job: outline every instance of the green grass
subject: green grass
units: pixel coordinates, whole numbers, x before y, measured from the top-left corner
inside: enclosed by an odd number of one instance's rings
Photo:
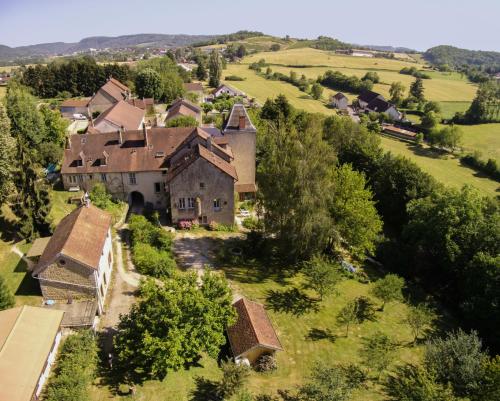
[[[439,102],[441,109],[441,114],[444,119],[450,119],[458,112],[465,112],[469,107],[471,103],[470,101],[443,101]]]
[[[82,197],[84,192],[70,192],[63,190],[57,190],[55,189],[50,191],[50,196],[52,207],[50,213],[50,217],[54,226],[58,224],[63,217],[64,217],[77,207],[77,204],[69,204],[69,199],[75,197]]]
[[[470,184],[481,191],[486,195],[494,197],[498,195],[500,186],[498,183],[479,174],[474,170],[465,166],[462,166],[458,158],[448,154],[442,154],[434,151],[427,147],[421,148],[413,144],[383,136],[381,139],[381,144],[384,150],[407,157],[413,161],[422,168],[422,170],[430,174],[439,181],[447,185],[454,187],[459,188],[466,184]]]
[[[500,163],[500,123],[493,123],[491,124],[465,125],[461,125],[460,128],[463,132],[463,147],[464,151],[469,152],[476,150],[482,154],[482,158],[485,159],[491,158]]]
[[[0,86],[0,101],[6,94],[6,90],[7,90],[5,86]]]
[[[411,346],[412,335],[404,321],[407,309],[407,304],[399,302],[389,303],[383,312],[376,312],[377,319],[352,326],[349,337],[345,338],[345,328],[336,325],[336,314],[350,300],[360,296],[369,296],[369,291],[372,284],[363,284],[354,279],[346,279],[338,286],[338,293],[327,297],[319,304],[316,294],[302,288],[303,276],[292,273],[288,274],[286,269],[277,274],[269,270],[269,266],[256,265],[242,266],[237,264],[221,267],[229,281],[234,292],[264,304],[285,351],[277,353],[278,371],[264,374],[252,372],[246,387],[254,394],[274,392],[278,389],[291,389],[303,382],[312,364],[316,361],[328,361],[336,363],[357,363],[361,362],[360,351],[364,338],[378,331],[383,331],[397,344],[394,364],[405,362],[419,363],[422,352],[422,345]],[[168,401],[185,401],[192,399],[190,393],[195,387],[195,377],[200,376],[214,381],[221,376],[215,360],[203,356],[198,366],[177,372],[169,373],[164,381],[148,381],[137,387],[136,399],[147,401],[159,400]],[[371,384],[365,389],[359,390],[353,398],[354,401],[377,401],[385,399],[378,385]],[[98,381],[91,391],[92,401],[117,400],[122,398],[110,392],[109,388]],[[292,300],[293,288],[298,289],[307,306],[315,306],[316,308],[295,309],[301,303]],[[273,308],[279,298],[285,308],[290,307],[291,311],[285,312],[277,307]],[[380,275],[368,268],[367,272],[373,281]],[[449,326],[451,321],[449,317],[441,320],[440,325]],[[381,303],[372,298],[376,308]]]

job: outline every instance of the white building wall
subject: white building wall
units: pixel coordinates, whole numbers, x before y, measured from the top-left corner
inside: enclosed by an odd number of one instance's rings
[[[106,238],[102,252],[99,263],[99,267],[96,276],[96,282],[98,297],[99,309],[102,311],[104,308],[104,304],[107,291],[108,290],[111,278],[113,262],[113,257],[112,240],[111,229],[108,229],[108,233]]]
[[[42,390],[45,383],[49,377],[51,368],[55,360],[62,335],[61,331],[59,331],[56,336],[52,350],[48,356],[45,368],[40,377],[36,389],[35,396],[37,400]]]

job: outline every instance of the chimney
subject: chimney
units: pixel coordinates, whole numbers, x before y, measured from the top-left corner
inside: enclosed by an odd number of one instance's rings
[[[146,148],[150,147],[149,146],[149,141],[147,128],[145,122],[143,122],[143,131],[145,143]]]
[[[209,151],[212,151],[212,136],[209,136],[206,141],[207,142],[207,146],[206,146]]]
[[[123,134],[124,128],[122,125],[121,127],[118,131],[119,137],[119,141],[120,145],[123,144]]]
[[[242,130],[246,128],[246,119],[245,115],[240,115],[239,118],[239,129]]]
[[[69,136],[67,136],[66,139],[66,149],[71,149],[71,140]]]

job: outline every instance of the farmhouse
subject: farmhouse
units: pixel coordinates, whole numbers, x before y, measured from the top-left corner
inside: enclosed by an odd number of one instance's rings
[[[74,300],[92,301],[100,315],[104,310],[104,301],[111,278],[113,259],[111,233],[111,216],[107,213],[94,206],[87,203],[74,210],[61,221],[50,239],[32,272],[33,278],[38,278],[44,300],[72,304]]]
[[[202,112],[201,108],[196,105],[185,99],[179,99],[174,102],[168,110],[166,118],[165,117],[165,122],[169,122],[168,121],[178,117],[192,117],[201,124],[202,116]]]
[[[246,97],[246,95],[242,92],[236,89],[225,84],[222,84],[212,92],[213,97],[216,98],[223,95],[227,95],[231,97],[241,96],[242,97]]]
[[[339,92],[331,97],[330,102],[331,106],[341,110],[346,110],[348,106],[348,99],[344,94]]]
[[[56,356],[61,337],[61,322],[65,312],[29,306],[24,306],[0,311],[0,400],[11,401],[27,401],[38,400],[44,385],[48,377]]]
[[[128,87],[117,80],[110,77],[109,79],[94,95],[89,102],[89,109],[92,114],[96,112],[102,113],[117,103],[124,100],[128,100],[131,96],[131,92]]]
[[[145,110],[134,106],[123,100],[116,103],[98,116],[95,120],[91,119],[89,130],[89,133],[97,133],[116,132],[122,128],[126,130],[138,130],[144,122]]]
[[[370,91],[366,90],[361,93],[357,98],[358,102],[360,108],[364,109],[370,103],[374,100],[378,98],[382,100],[385,100],[383,96],[375,92]]]
[[[277,351],[282,351],[283,349],[270,320],[263,306],[246,298],[242,298],[233,304],[237,314],[237,320],[235,324],[227,329],[228,337],[233,355],[236,361],[241,360],[246,360],[252,365],[263,355],[269,354],[273,355]]]
[[[408,140],[415,140],[417,135],[415,132],[400,128],[395,126],[391,124],[383,124],[383,132],[389,135]]]
[[[401,114],[394,105],[380,98],[376,98],[368,104],[365,108],[365,110],[373,112],[381,113],[385,114],[394,120],[401,120],[402,116],[402,112]]]

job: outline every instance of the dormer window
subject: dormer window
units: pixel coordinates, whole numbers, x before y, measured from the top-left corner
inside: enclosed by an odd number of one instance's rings
[[[76,161],[76,165],[77,167],[81,167],[83,166],[83,162],[82,159],[77,159]]]

